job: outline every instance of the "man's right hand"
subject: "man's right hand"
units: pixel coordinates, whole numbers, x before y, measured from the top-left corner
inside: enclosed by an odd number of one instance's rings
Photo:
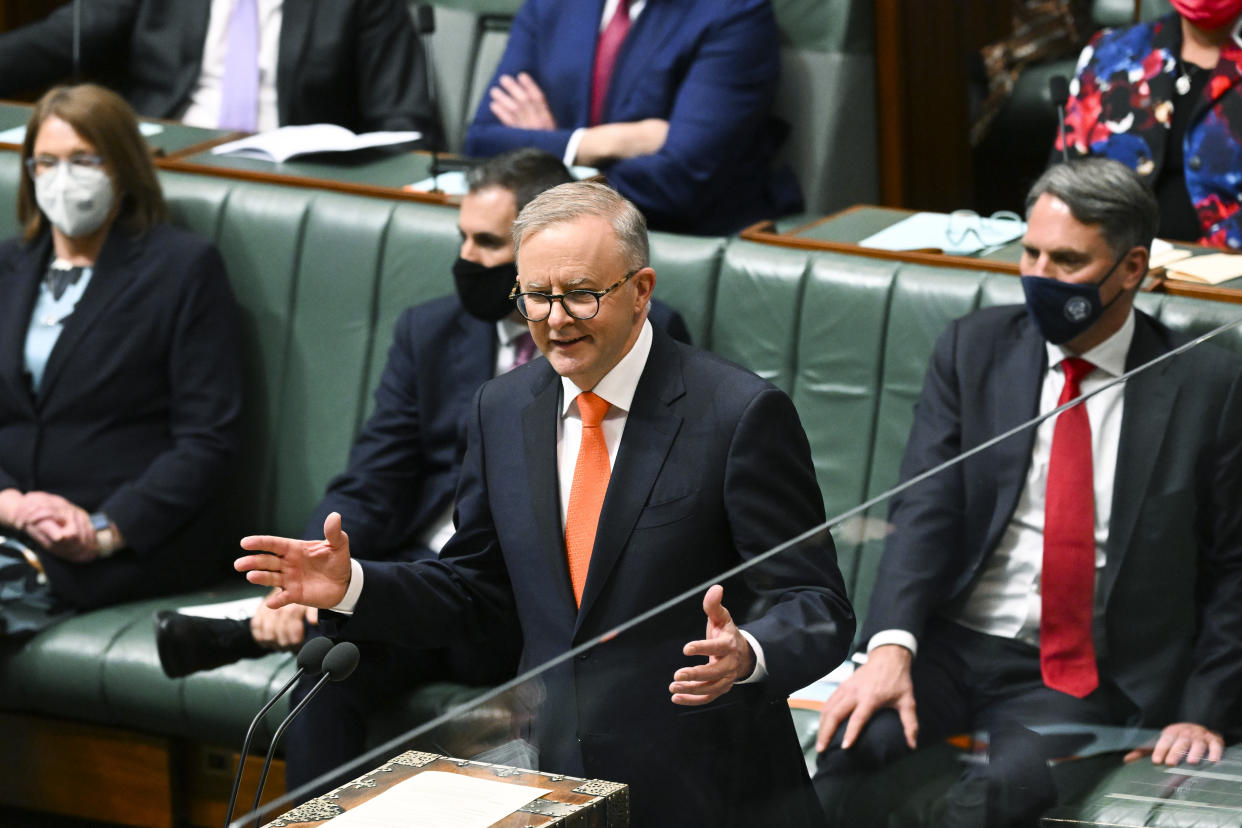
[[[867,662],[860,667],[830,695],[822,710],[816,745],[817,753],[825,750],[841,723],[849,719],[840,747],[847,749],[853,745],[862,729],[877,710],[890,707],[898,712],[908,746],[912,749],[916,748],[918,727],[911,675],[912,652],[903,646],[891,644],[875,648],[868,656]]]
[[[293,604],[277,609],[271,609],[261,604],[250,620],[250,629],[255,642],[265,648],[275,650],[292,650],[298,648],[305,640],[305,625],[317,623],[318,612],[316,608]]]
[[[338,605],[346,594],[351,577],[348,537],[342,529],[340,513],[333,512],[325,519],[323,541],[298,540],[273,536],[249,536],[242,539],[241,547],[246,550],[268,553],[243,556],[235,561],[235,570],[246,573],[249,582],[275,588],[263,602],[271,609],[277,609],[294,603],[326,609]]]

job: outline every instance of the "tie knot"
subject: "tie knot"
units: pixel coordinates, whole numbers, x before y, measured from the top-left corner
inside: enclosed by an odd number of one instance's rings
[[[1092,363],[1084,359],[1077,357],[1067,357],[1062,362],[1062,367],[1065,377],[1066,383],[1076,385],[1094,370],[1096,366]]]
[[[592,392],[583,392],[577,398],[579,411],[584,428],[599,427],[610,406],[608,402]]]

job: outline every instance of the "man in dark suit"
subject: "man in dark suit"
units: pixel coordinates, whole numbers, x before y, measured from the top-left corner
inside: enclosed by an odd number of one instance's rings
[[[452,532],[452,506],[461,464],[463,426],[473,394],[487,380],[538,355],[533,342],[509,295],[517,276],[510,231],[519,209],[544,190],[573,179],[558,158],[529,148],[500,155],[471,170],[459,213],[462,248],[453,268],[456,293],[408,308],[399,317],[383,375],[375,393],[375,408],[352,447],[347,469],[331,481],[323,499],[309,515],[304,538],[321,537],[324,520],[333,511],[346,517],[356,548],[371,559],[405,561],[434,558]],[[306,714],[292,724],[286,741],[287,781],[292,790],[360,754],[365,742],[367,716],[378,700],[437,677],[482,685],[513,675],[517,643],[498,636],[486,650],[463,647],[413,652],[406,648],[375,647],[347,682],[326,687]],[[317,624],[317,611],[295,605],[274,610],[262,606],[248,622],[207,620],[167,611],[157,617],[157,644],[164,669],[171,678],[302,644],[306,622]],[[679,340],[690,341],[682,316],[663,303],[653,302],[652,321]],[[308,680],[294,692],[298,698],[314,683]]]
[[[629,783],[633,825],[817,825],[822,821],[808,782],[785,697],[838,663],[854,625],[830,538],[824,531],[697,598],[721,573],[823,522],[823,506],[804,433],[789,397],[749,372],[676,341],[649,325],[646,309],[655,285],[643,219],[634,206],[603,185],[579,182],[551,189],[526,206],[514,227],[519,276],[518,303],[545,358],[485,383],[469,406],[466,457],[457,496],[457,531],[436,561],[384,565],[353,560],[340,515],[328,515],[321,542],[250,536],[241,545],[258,553],[236,562],[252,582],[277,587],[268,604],[304,603],[350,613],[341,626],[348,637],[428,644],[479,639],[498,624],[520,625],[523,668],[533,668],[601,635],[608,640],[539,674],[544,699],[528,729],[542,769]],[[689,593],[659,614],[618,633],[618,627],[659,604]],[[738,612],[740,629],[724,605],[724,596]]]
[[[466,137],[466,154],[484,156],[520,146],[536,146],[574,163],[601,167],[614,187],[640,208],[653,228],[703,234],[731,234],[758,220],[797,212],[802,206],[799,186],[790,169],[772,170],[772,162],[786,130],[769,116],[780,72],[778,34],[769,0],[527,0],[515,17],[506,48],[487,96],[482,100]]]
[[[328,122],[359,132],[382,130],[420,130],[433,137],[438,126],[428,95],[423,54],[406,6],[399,0],[285,0],[280,4],[248,0],[187,3],[170,0],[98,0],[65,5],[37,23],[0,35],[0,97],[37,90],[77,72],[113,85],[142,116],[185,120],[192,125],[258,131],[288,125]],[[229,122],[220,107],[229,90],[228,68],[231,15],[247,8],[256,18],[257,61],[250,69],[258,71],[257,120],[252,124]],[[75,68],[74,13],[80,13],[80,69]]]
[[[867,660],[827,701],[821,721],[816,786],[831,816],[865,825],[850,809],[859,776],[955,733],[984,731],[989,736],[989,762],[972,764],[932,810],[937,825],[1033,825],[1059,794],[1047,762],[1076,752],[1047,734],[1054,725],[1152,728],[1151,760],[1168,765],[1218,760],[1242,690],[1242,435],[1242,372],[1237,357],[1209,345],[1168,360],[911,488],[893,500],[891,528],[864,629]],[[1028,195],[1022,266],[1027,305],[987,308],[956,321],[940,338],[930,364],[903,463],[902,478],[910,478],[1174,348],[1181,338],[1133,306],[1156,223],[1156,200],[1130,170],[1113,161],[1097,159],[1050,167]],[[1081,787],[1092,772],[1075,762],[1065,767]]]

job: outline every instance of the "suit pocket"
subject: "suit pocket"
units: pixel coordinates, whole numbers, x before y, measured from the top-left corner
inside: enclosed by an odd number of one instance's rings
[[[694,513],[697,500],[698,489],[661,499],[657,502],[647,504],[643,509],[636,524],[635,529],[647,529],[667,525],[685,519]]]

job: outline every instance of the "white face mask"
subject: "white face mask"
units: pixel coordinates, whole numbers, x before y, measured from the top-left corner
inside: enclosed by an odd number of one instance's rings
[[[36,202],[51,223],[66,236],[75,238],[91,234],[103,225],[111,212],[114,200],[113,186],[108,174],[102,169],[76,169],[70,172],[68,163],[62,163],[34,178]]]

